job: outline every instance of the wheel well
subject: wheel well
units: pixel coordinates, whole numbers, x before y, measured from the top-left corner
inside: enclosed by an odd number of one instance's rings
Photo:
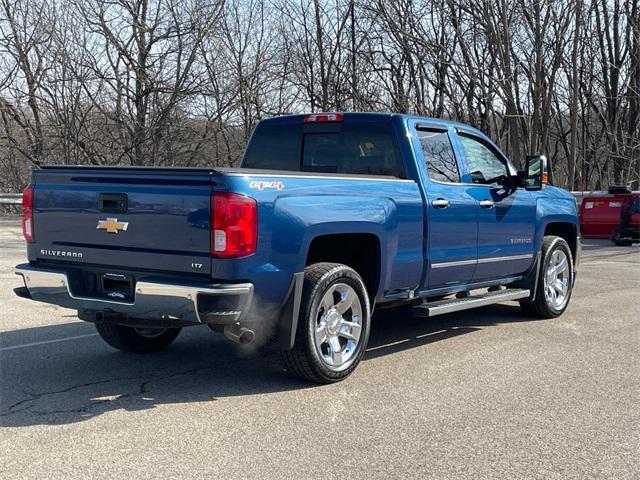
[[[546,225],[544,233],[545,236],[550,235],[558,236],[564,239],[568,244],[571,250],[573,258],[575,259],[576,252],[576,248],[577,236],[576,226],[570,223],[562,223],[559,222],[555,223],[550,223]]]
[[[359,233],[355,234],[337,234],[325,235],[314,238],[311,243],[307,257],[306,265],[321,262],[334,262],[344,264],[354,269],[362,278],[365,283],[371,302],[374,302],[378,289],[380,270],[380,245],[378,237],[374,234]]]

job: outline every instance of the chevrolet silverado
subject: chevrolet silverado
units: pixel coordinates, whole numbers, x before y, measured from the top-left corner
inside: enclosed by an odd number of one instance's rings
[[[124,351],[153,352],[167,347],[184,327],[205,324],[237,343],[254,343],[280,349],[288,372],[319,384],[338,381],[349,375],[359,363],[367,347],[373,309],[409,305],[415,315],[427,317],[507,301],[517,301],[526,314],[549,318],[559,316],[569,304],[580,254],[579,227],[575,201],[567,191],[547,185],[545,157],[528,156],[525,170],[519,172],[495,144],[480,131],[460,123],[399,114],[323,113],[269,118],[258,123],[246,148],[241,168],[189,168],[50,166],[35,170],[23,196],[23,233],[27,243],[28,262],[15,267],[25,284],[15,290],[22,297],[75,309],[80,319],[93,322],[101,337],[111,346]]]

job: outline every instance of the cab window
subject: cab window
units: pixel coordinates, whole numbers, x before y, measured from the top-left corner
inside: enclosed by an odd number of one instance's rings
[[[428,173],[430,179],[441,182],[460,183],[460,178],[455,156],[449,137],[446,131],[439,130],[419,129],[417,133],[422,149],[425,160]]]
[[[471,178],[471,182],[477,184],[486,184],[501,183],[507,175],[507,167],[495,153],[487,146],[477,139],[473,137],[463,134],[459,135],[460,142],[465,158],[468,170]]]
[[[303,135],[302,171],[312,171],[353,174],[383,175],[404,178],[405,174],[400,154],[395,144],[393,130],[389,124],[364,123],[355,123],[351,124],[343,124],[339,132],[329,132],[307,133]]]
[[[283,126],[279,125],[259,124],[256,128],[251,138],[245,154],[242,166],[244,168],[282,170],[299,170],[300,160],[300,147],[302,132],[302,125],[291,125]]]
[[[278,124],[262,123],[257,126],[246,151],[242,167],[256,169],[272,169],[296,171],[394,176],[400,178],[406,178],[403,162],[391,123],[363,122],[330,124]]]

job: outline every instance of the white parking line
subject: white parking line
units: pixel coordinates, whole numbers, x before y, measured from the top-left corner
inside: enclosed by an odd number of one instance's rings
[[[79,335],[77,336],[58,339],[35,342],[12,346],[0,348],[0,352],[13,350],[43,345],[48,344],[73,340],[84,338],[93,337],[98,335],[96,332],[91,334]]]

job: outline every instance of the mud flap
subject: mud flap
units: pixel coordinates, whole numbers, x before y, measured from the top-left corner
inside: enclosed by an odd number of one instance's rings
[[[270,349],[279,350],[290,350],[294,345],[299,315],[304,279],[304,272],[294,273],[284,304],[278,309],[275,336],[264,346]]]
[[[532,266],[523,279],[508,286],[511,288],[518,288],[527,289],[531,292],[529,297],[522,299],[521,302],[529,303],[535,299],[540,269],[541,255],[541,251],[536,252],[535,260]]]

